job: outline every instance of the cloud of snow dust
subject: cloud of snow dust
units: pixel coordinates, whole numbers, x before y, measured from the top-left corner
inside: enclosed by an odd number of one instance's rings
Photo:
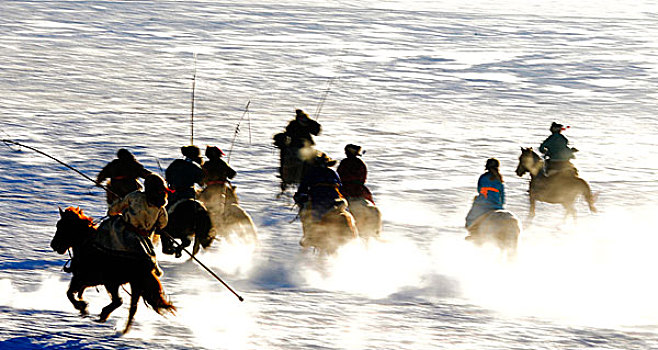
[[[382,298],[397,292],[405,287],[418,285],[421,278],[427,269],[428,264],[427,255],[421,252],[410,240],[399,239],[385,241],[373,240],[366,242],[357,240],[341,248],[336,256],[328,257],[322,271],[308,266],[301,271],[304,278],[309,285],[326,290],[338,290],[361,294],[374,298]]]
[[[217,348],[236,349],[248,348],[248,342],[252,333],[258,328],[256,320],[248,310],[255,304],[242,303],[237,300],[234,295],[218,289],[216,285],[207,286],[199,289],[197,294],[180,294],[176,296],[176,304],[178,311],[174,320],[178,324],[187,328],[191,331],[196,339],[194,343],[207,348],[213,349]]]
[[[523,232],[520,240],[518,258],[513,262],[504,261],[495,250],[476,248],[464,242],[448,242],[445,238],[435,241],[433,246],[434,258],[440,273],[450,275],[459,280],[463,296],[479,304],[511,314],[527,316],[542,316],[595,326],[638,325],[655,324],[658,320],[658,281],[655,277],[655,268],[658,264],[658,256],[655,251],[658,244],[656,208],[642,208],[633,210],[620,209],[584,218],[556,232],[552,229],[531,226]]]
[[[49,310],[62,311],[75,311],[67,298],[65,293],[68,288],[68,280],[62,280],[58,277],[48,277],[43,280],[34,291],[22,291],[17,288],[10,279],[4,279],[0,280],[0,305],[21,309]]]

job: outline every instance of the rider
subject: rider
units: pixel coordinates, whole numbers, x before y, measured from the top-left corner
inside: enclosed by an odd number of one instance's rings
[[[136,190],[141,190],[141,186],[137,179],[140,178],[146,178],[151,172],[145,169],[143,165],[137,160],[131,152],[121,147],[117,153],[117,158],[113,160],[104,167],[97,176],[96,182],[99,186],[108,178],[107,187],[110,191],[106,191],[106,199],[108,204],[111,204],[118,199]]]
[[[361,147],[353,144],[349,144],[344,147],[346,158],[341,161],[337,169],[342,185],[340,189],[340,192],[347,197],[364,198],[374,203],[372,194],[365,184],[367,176],[367,169],[366,165],[362,159],[358,158],[358,156],[362,156]]]
[[[302,206],[309,205],[314,219],[318,221],[331,209],[337,206],[344,205],[345,201],[339,190],[341,183],[338,174],[330,167],[335,165],[337,161],[328,157],[325,153],[322,153],[314,159],[311,167],[303,178],[297,191],[293,197],[296,204]]]
[[[221,158],[224,154],[221,149],[215,146],[206,146],[205,154],[208,159],[202,166],[203,175],[202,184],[206,186],[216,184],[224,184],[234,177],[237,172],[233,169],[225,162]]]
[[[153,234],[158,234],[167,225],[168,217],[165,207],[167,203],[168,190],[163,179],[159,175],[151,174],[145,178],[144,184],[145,190],[132,192],[110,205],[108,215],[113,216],[121,215],[121,220],[117,219],[110,221],[111,229],[116,235],[120,232],[133,234],[124,237],[128,240],[130,251],[138,254],[152,264],[158,275],[163,274],[157,265],[152,243],[150,239]]]
[[[177,159],[173,161],[165,171],[165,177],[170,187],[173,191],[173,195],[167,207],[170,207],[182,199],[195,199],[195,190],[194,185],[197,184],[201,185],[203,178],[203,172],[201,167],[202,161],[199,148],[193,145],[181,147],[181,152],[186,159]]]
[[[577,152],[577,149],[569,147],[567,138],[561,133],[565,129],[563,125],[553,122],[550,128],[552,134],[539,146],[539,151],[546,156],[546,177],[566,169],[575,169],[569,160],[574,158],[574,152]]]
[[[310,119],[308,115],[302,109],[296,109],[295,114],[295,119],[289,122],[284,132],[274,135],[275,146],[281,150],[280,155],[280,164],[279,173],[284,179],[284,166],[289,165],[297,160],[300,161],[303,157],[299,152],[306,147],[310,147],[314,145],[313,135],[318,136],[321,130],[321,126],[317,121]],[[285,190],[285,186],[282,182],[282,190]]]
[[[486,161],[485,170],[487,171],[478,178],[478,191],[479,195],[475,197],[471,208],[466,217],[466,227],[470,235],[467,240],[476,234],[478,225],[488,212],[502,209],[505,202],[505,193],[502,174],[501,176],[499,169],[500,163],[496,158],[491,158]]]

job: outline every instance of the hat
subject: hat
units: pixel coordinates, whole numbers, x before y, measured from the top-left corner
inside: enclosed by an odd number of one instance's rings
[[[122,148],[117,151],[117,158],[125,161],[129,160],[133,160],[135,159],[133,154],[129,151],[126,149]]]
[[[219,158],[225,154],[222,150],[215,146],[207,146],[205,152],[206,157],[209,159],[214,159]]]
[[[314,165],[321,166],[330,167],[334,166],[337,162],[336,160],[329,157],[326,153],[322,152],[320,152],[316,157],[314,161]]]
[[[551,125],[550,130],[558,129],[562,130],[564,127],[563,125],[555,122],[554,121]]]
[[[181,147],[181,153],[186,157],[200,164],[202,160],[200,154],[200,150],[197,146],[191,145],[187,146],[185,146]]]
[[[347,155],[360,156],[363,154],[361,153],[362,147],[357,145],[351,144],[347,144],[344,149],[346,154]]]
[[[308,114],[304,112],[304,111],[300,109],[297,109],[295,110],[296,118],[302,118],[306,119],[309,118]]]

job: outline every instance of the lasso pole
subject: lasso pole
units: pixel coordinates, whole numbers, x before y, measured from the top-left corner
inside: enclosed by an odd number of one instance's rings
[[[192,85],[191,104],[191,139],[190,144],[193,145],[194,143],[194,116],[195,98],[195,94],[196,72],[196,67],[197,55],[198,54],[194,53],[194,66],[193,81]]]
[[[227,158],[227,163],[231,162],[230,161],[231,154],[235,143],[235,141],[239,132],[239,129],[241,122],[246,114],[248,114],[248,109],[250,104],[250,100],[249,99],[247,104],[246,104],[244,112],[237,124],[235,129],[233,138],[229,152]],[[250,132],[250,140],[251,138],[251,130]]]

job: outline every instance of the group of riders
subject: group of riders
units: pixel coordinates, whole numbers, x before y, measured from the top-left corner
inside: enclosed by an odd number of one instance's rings
[[[180,148],[184,158],[174,160],[166,169],[164,178],[146,169],[134,156],[130,151],[122,148],[117,153],[117,157],[105,166],[97,176],[96,183],[106,189],[108,208],[108,218],[100,223],[95,244],[97,248],[104,249],[115,254],[125,254],[141,259],[145,259],[152,263],[155,273],[161,276],[162,272],[157,265],[152,243],[153,235],[161,236],[163,254],[172,254],[176,252],[173,239],[167,235],[163,235],[163,229],[167,226],[169,218],[168,214],[176,204],[188,199],[195,199],[196,194],[195,185],[202,186],[226,184],[237,174],[221,157],[225,154],[217,146],[207,146],[205,153],[208,161],[204,161],[197,146],[191,145]],[[75,255],[66,270],[70,272],[76,268]],[[139,181],[140,178],[145,179],[143,188]]]
[[[104,167],[97,176],[96,183],[101,186],[105,183],[109,217],[100,224],[99,231],[106,236],[107,249],[116,249],[117,236],[122,235],[127,250],[140,255],[153,263],[154,271],[160,275],[151,241],[154,235],[161,235],[163,254],[174,254],[174,240],[162,233],[168,222],[168,211],[180,201],[195,198],[197,192],[194,186],[227,185],[237,174],[221,157],[225,155],[217,146],[206,146],[204,162],[198,146],[190,145],[180,148],[183,158],[174,160],[166,169],[164,178],[146,169],[130,151],[122,148],[117,153],[117,157]],[[323,152],[315,151],[305,155],[314,145],[313,137],[320,133],[321,125],[297,108],[294,120],[290,121],[284,132],[274,136],[274,145],[281,149],[279,170],[282,181],[282,193],[290,183],[299,183],[293,198],[296,204],[311,211],[312,220],[319,221],[329,211],[339,206],[345,206],[348,199],[360,198],[374,205],[372,193],[366,186],[367,168],[361,157],[364,153],[359,145],[349,144],[345,146],[345,157],[340,163],[336,171],[331,168],[339,163]],[[466,227],[471,236],[475,235],[478,225],[489,212],[502,209],[505,203],[505,191],[503,177],[499,172],[500,163],[496,158],[489,158],[485,165],[486,172],[479,177],[477,187],[478,193],[466,218]],[[558,176],[566,171],[575,174],[576,170],[570,162],[576,149],[569,147],[567,138],[562,133],[564,126],[554,122],[550,128],[551,134],[538,148],[546,157],[545,176]],[[75,269],[75,256],[68,269]],[[283,181],[291,176],[296,177],[297,181]],[[144,179],[144,187],[138,182],[140,178]]]
[[[471,207],[465,219],[465,226],[469,233],[467,240],[474,239],[477,234],[479,225],[488,214],[497,210],[502,210],[505,203],[505,191],[503,177],[499,172],[500,162],[496,158],[491,158],[486,161],[485,168],[485,173],[479,177],[477,186],[478,194],[475,198]],[[578,150],[569,146],[569,140],[561,133],[568,128],[561,124],[553,122],[550,127],[551,135],[543,141],[539,147],[539,151],[544,155],[545,160],[542,175],[547,177],[554,176],[573,176],[577,175],[577,171],[570,160],[574,158],[574,154]]]

